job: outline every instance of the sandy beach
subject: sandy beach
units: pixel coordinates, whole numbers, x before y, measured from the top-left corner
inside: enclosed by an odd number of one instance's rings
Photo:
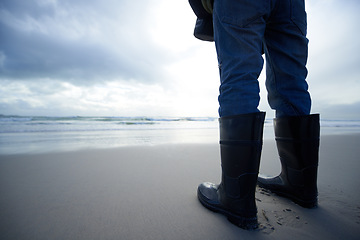
[[[34,154],[0,155],[0,240],[81,239],[174,239],[311,239],[360,239],[360,179],[358,175],[360,168],[360,134],[322,136],[321,141],[318,185],[319,191],[319,207],[315,209],[304,209],[288,200],[258,188],[256,194],[260,227],[255,231],[246,231],[233,226],[221,215],[213,213],[202,207],[197,198],[196,193],[197,185],[204,181],[219,182],[220,174],[219,146],[215,144],[176,144],[128,147]],[[260,172],[270,175],[279,173],[280,167],[274,141],[266,140],[264,145]]]

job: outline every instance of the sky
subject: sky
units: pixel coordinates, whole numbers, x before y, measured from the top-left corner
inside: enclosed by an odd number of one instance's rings
[[[118,0],[0,0],[0,114],[11,115],[72,116],[171,116],[216,117],[218,108],[219,73],[214,43],[200,41],[192,35],[196,18],[187,1],[149,0],[144,1]],[[319,112],[324,118],[339,119],[360,119],[360,33],[358,24],[360,20],[360,0],[312,0],[305,2],[308,18],[309,58],[307,67],[309,71],[307,80],[313,103],[312,112]],[[268,113],[268,117],[273,116],[273,111],[267,105],[264,71],[259,78],[261,89],[261,100],[259,109]]]

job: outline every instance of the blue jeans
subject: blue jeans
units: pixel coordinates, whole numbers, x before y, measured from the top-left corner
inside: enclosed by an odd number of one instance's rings
[[[258,106],[260,99],[259,93],[260,91],[258,79],[263,67],[264,61],[261,54],[265,53],[266,63],[266,86],[268,93],[268,101],[271,108],[276,110],[276,117],[306,115],[310,114],[311,100],[306,80],[307,72],[306,65],[308,54],[308,40],[306,36],[307,26],[304,0],[215,0],[213,17],[214,25],[214,35],[219,64],[220,78],[219,113],[220,117],[259,112]]]

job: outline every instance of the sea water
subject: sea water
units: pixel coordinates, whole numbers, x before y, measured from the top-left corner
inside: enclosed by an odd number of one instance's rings
[[[110,148],[128,146],[169,144],[188,143],[188,144],[199,143],[212,143],[217,144],[219,139],[218,123],[218,119],[214,117],[178,117],[84,117],[80,116],[60,117],[16,116],[12,116],[0,115],[0,154],[22,154],[59,151],[68,151],[81,149]],[[322,135],[360,132],[360,121],[354,120],[349,121],[329,120],[321,120],[321,133]],[[264,130],[264,139],[274,139],[272,119],[266,119]]]

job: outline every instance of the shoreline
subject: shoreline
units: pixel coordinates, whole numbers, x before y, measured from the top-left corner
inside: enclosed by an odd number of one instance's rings
[[[218,144],[168,144],[148,146],[135,146],[106,149],[93,149],[44,153],[0,155],[0,207],[2,213],[0,217],[0,238],[5,240],[10,239],[237,239],[289,239],[357,239],[360,235],[360,195],[358,191],[360,184],[358,176],[360,150],[358,146],[360,134],[321,136],[318,185],[319,191],[319,207],[315,209],[304,209],[288,200],[259,189],[256,194],[260,227],[257,231],[246,231],[233,226],[221,215],[213,213],[202,207],[196,197],[196,188],[201,182],[208,181],[217,183],[221,176]],[[260,172],[270,175],[278,174],[280,167],[274,141],[264,140]]]
[[[107,132],[96,131],[92,132],[55,132],[51,133],[45,132],[3,133],[0,136],[0,157],[8,155],[34,154],[83,151],[95,149],[111,149],[133,147],[145,147],[150,146],[194,144],[218,144],[219,136],[219,130],[216,128],[211,128],[207,129],[173,129],[151,130],[139,130],[141,129]],[[355,129],[351,128],[322,127],[321,130],[321,138],[331,136],[354,135],[360,135],[359,127]],[[264,126],[264,142],[273,141],[275,137],[272,126]]]

